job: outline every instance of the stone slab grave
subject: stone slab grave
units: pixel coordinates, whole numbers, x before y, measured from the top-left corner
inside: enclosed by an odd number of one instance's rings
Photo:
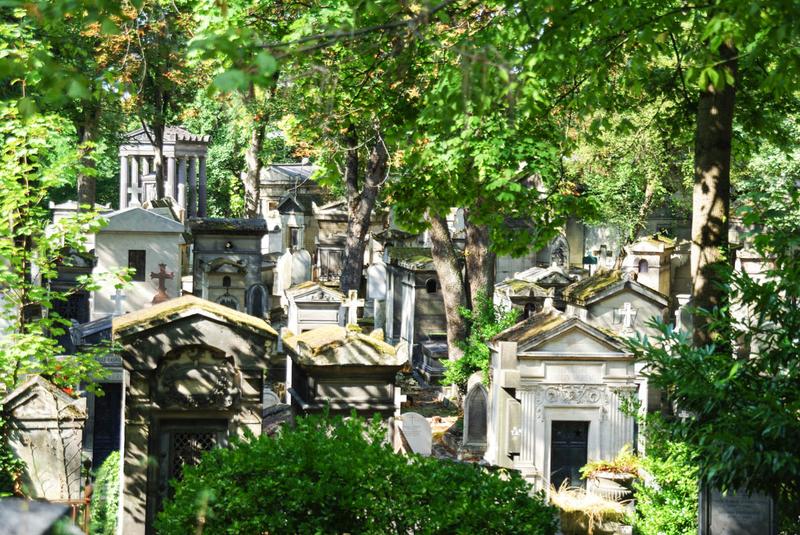
[[[432,434],[431,427],[427,419],[418,413],[409,412],[403,414],[397,418],[398,435],[402,435],[409,447],[411,452],[430,457],[432,449]],[[402,440],[399,449],[405,449]]]
[[[777,523],[774,502],[770,497],[763,494],[748,494],[744,492],[732,493],[724,495],[717,490],[705,487],[701,489],[699,497],[699,535],[749,535],[754,534],[777,535]]]

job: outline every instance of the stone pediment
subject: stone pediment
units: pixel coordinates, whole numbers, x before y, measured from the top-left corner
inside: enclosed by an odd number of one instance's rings
[[[301,205],[295,197],[287,196],[281,200],[278,206],[278,210],[280,214],[299,213],[305,213],[306,209]]]
[[[564,297],[567,302],[585,307],[627,290],[663,307],[668,305],[668,297],[636,281],[636,274],[631,272],[624,272],[617,270],[599,272],[592,276],[572,284],[564,289]]]
[[[140,207],[134,207],[114,212],[105,216],[108,222],[106,226],[99,231],[101,233],[114,232],[170,233],[175,234],[182,234],[185,230],[183,225],[176,221]],[[179,236],[176,243],[184,243],[183,236]]]
[[[33,376],[6,396],[2,401],[3,412],[10,418],[21,421],[48,421],[81,420],[87,418],[86,407],[86,398],[74,399],[49,381],[39,376]]]
[[[313,281],[308,281],[295,286],[285,291],[288,298],[298,304],[307,303],[341,303],[345,298],[344,294],[334,289],[322,285]]]
[[[211,136],[194,134],[182,127],[178,126],[168,126],[164,128],[163,140],[165,144],[180,142],[201,143],[208,143]],[[142,127],[125,135],[125,143],[129,145],[152,145],[151,138],[153,134]]]
[[[201,261],[203,271],[215,273],[222,273],[243,274],[246,270],[246,265],[244,261],[236,261],[223,257],[219,257],[209,262],[205,262]]]

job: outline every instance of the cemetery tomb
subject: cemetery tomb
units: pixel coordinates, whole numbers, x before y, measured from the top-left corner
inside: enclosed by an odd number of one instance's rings
[[[228,439],[248,429],[257,435],[261,430],[264,372],[282,365],[276,351],[277,334],[266,321],[193,296],[183,296],[135,313],[115,318],[113,322],[113,339],[121,344],[125,377],[124,457],[123,461],[124,485],[122,534],[151,533],[153,521],[169,491],[168,480],[179,475],[182,465],[196,462],[204,450],[225,445]]]
[[[32,376],[0,401],[3,419],[8,423],[8,442],[11,452],[26,465],[21,478],[31,498],[55,501],[77,500],[82,497],[83,488],[81,455],[83,439],[83,429],[87,415],[85,398],[75,398],[40,376]]]
[[[312,205],[313,213],[319,228],[315,244],[317,251],[317,257],[319,276],[320,281],[336,281],[340,278],[344,263],[347,225],[347,210],[344,201],[334,201],[321,206]]]
[[[290,288],[285,293],[288,304],[287,327],[292,333],[301,334],[308,330],[325,326],[340,325],[344,322],[347,312],[341,308],[346,298],[341,292],[317,282],[309,281]]]
[[[312,270],[312,259],[310,253],[302,248],[301,250],[297,250],[292,254],[291,275],[291,284],[294,285],[300,284],[311,280]]]
[[[92,292],[92,308],[91,319],[95,320],[102,317],[140,310],[150,306],[154,298],[159,293],[160,281],[149,276],[153,273],[159,274],[163,263],[167,272],[181,273],[181,248],[184,244],[184,226],[179,222],[139,207],[134,207],[111,213],[106,216],[108,223],[95,235],[95,249],[97,260],[93,273],[101,274],[126,268],[134,269],[131,284],[121,291],[114,286],[119,282],[115,277],[104,277],[99,282],[99,288]],[[180,277],[176,276],[164,282],[164,293],[171,298],[181,296]]]
[[[395,376],[407,361],[406,357],[397,353],[395,348],[376,337],[361,333],[359,327],[327,326],[306,331],[298,335],[288,331],[283,337],[284,345],[292,362],[287,363],[287,387],[291,397],[293,411],[297,413],[321,412],[328,405],[332,412],[347,414],[354,409],[362,415],[370,416],[376,412],[388,417],[400,411],[401,389],[395,385]]]
[[[639,240],[626,248],[626,256],[621,267],[626,271],[634,271],[637,275],[636,280],[641,284],[655,291],[665,295],[670,295],[672,274],[671,267],[671,255],[675,250],[676,240],[656,234]]]
[[[573,477],[574,468],[583,461],[584,441],[587,460],[612,459],[624,445],[634,442],[634,419],[619,410],[629,398],[637,395],[638,387],[633,355],[628,352],[621,336],[579,318],[546,307],[543,311],[497,335],[492,341],[491,384],[488,403],[489,407],[486,460],[497,465],[517,469],[539,489],[548,489],[554,478]]]

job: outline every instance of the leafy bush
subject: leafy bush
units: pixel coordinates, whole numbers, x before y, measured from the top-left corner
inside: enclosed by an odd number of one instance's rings
[[[456,384],[464,392],[470,376],[477,371],[483,371],[484,382],[488,384],[490,360],[490,352],[488,343],[493,337],[517,322],[519,311],[513,310],[506,312],[495,306],[485,293],[479,293],[475,300],[475,306],[473,310],[461,307],[459,311],[469,324],[469,335],[462,345],[464,352],[463,356],[455,361],[446,360],[442,361],[445,371],[442,384]]]
[[[103,534],[116,534],[117,514],[119,499],[119,478],[120,456],[119,451],[114,451],[108,456],[99,469],[94,484],[91,507],[91,533],[96,535]]]
[[[18,477],[24,468],[24,463],[17,457],[8,445],[7,438],[7,425],[5,420],[0,417],[0,497],[8,496],[14,493]]]
[[[648,443],[647,455],[642,459],[642,468],[652,477],[652,481],[635,483],[636,495],[636,529],[642,535],[692,535],[697,533],[698,495],[698,468],[691,450],[683,443],[667,440],[660,430],[661,423],[653,417],[646,428]]]
[[[530,496],[530,486],[517,473],[489,472],[478,466],[423,457],[397,455],[385,441],[385,432],[377,419],[367,426],[362,419],[299,418],[294,429],[285,429],[275,438],[264,436],[234,440],[230,447],[211,450],[196,467],[185,467],[182,481],[174,483],[174,496],[157,519],[156,528],[163,535],[199,532],[239,534],[264,533],[509,533],[552,534],[556,532],[555,509],[545,504],[542,495]]]

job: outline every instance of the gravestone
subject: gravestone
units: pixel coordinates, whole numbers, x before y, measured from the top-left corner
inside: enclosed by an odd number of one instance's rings
[[[310,253],[306,250],[302,249],[292,253],[291,274],[291,286],[302,283],[311,280],[312,259]]]
[[[777,524],[774,503],[770,497],[763,494],[748,494],[744,492],[723,494],[717,490],[703,487],[699,496],[699,535],[749,535],[754,534],[773,535],[777,534]]]
[[[485,387],[479,381],[471,386],[465,398],[464,405],[464,429],[463,442],[464,446],[482,447],[486,445],[487,431],[487,406],[488,396]]]
[[[273,288],[273,295],[283,297],[285,289],[291,288],[293,256],[290,251],[286,251],[278,260],[275,267],[275,272]]]
[[[432,434],[430,425],[426,418],[417,413],[410,412],[404,413],[398,418],[398,426],[411,449],[415,453],[425,456],[430,456],[432,449]]]
[[[0,403],[3,408],[3,417],[8,423],[8,445],[16,457],[24,462],[25,468],[21,476],[30,498],[59,501],[79,499],[83,488],[81,477],[81,455],[83,439],[83,429],[87,415],[85,398],[75,399],[41,376],[33,376],[5,397]]]
[[[386,266],[382,263],[377,263],[370,266],[367,270],[367,298],[371,300],[385,300],[387,293],[387,273]]]

